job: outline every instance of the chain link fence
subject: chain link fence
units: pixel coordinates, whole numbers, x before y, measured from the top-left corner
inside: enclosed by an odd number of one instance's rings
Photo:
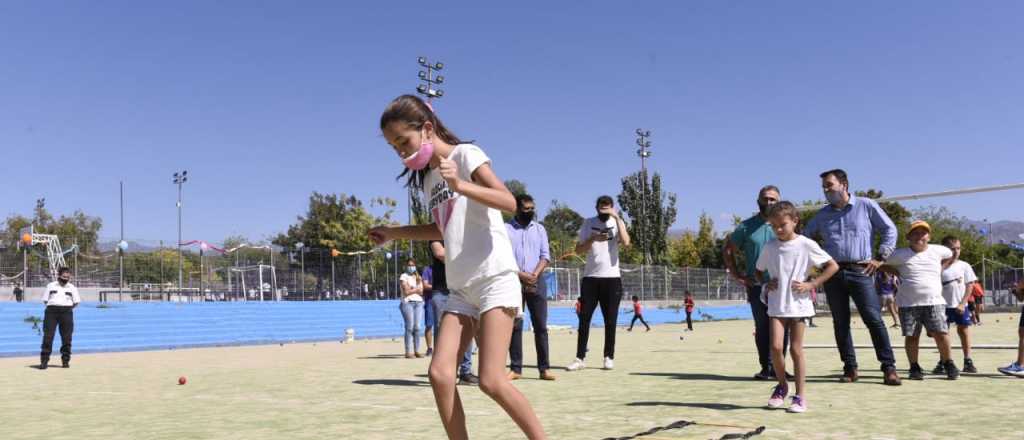
[[[621,273],[624,297],[637,296],[643,301],[682,301],[685,293],[690,291],[696,300],[719,300],[723,301],[746,300],[746,292],[743,286],[735,282],[726,270],[706,268],[683,268],[649,265],[621,265]],[[554,279],[547,283],[549,290],[553,287],[555,291],[548,291],[548,297],[559,301],[574,300],[580,295],[580,285],[583,275],[583,264],[559,263],[551,265],[549,277]]]

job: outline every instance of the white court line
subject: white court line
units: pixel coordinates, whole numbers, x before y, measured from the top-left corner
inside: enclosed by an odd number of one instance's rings
[[[1019,346],[1015,345],[987,344],[972,345],[971,346],[972,349],[988,349],[1011,350],[1017,350]],[[832,344],[805,344],[802,348],[815,348],[819,349],[823,348],[830,349],[837,349],[836,345]],[[874,345],[855,345],[854,349],[873,349]],[[933,345],[922,345],[918,348],[925,349],[937,349],[937,346]],[[905,346],[901,344],[891,344],[892,349],[901,348],[905,348]],[[955,344],[950,346],[953,349],[960,349],[963,347]]]

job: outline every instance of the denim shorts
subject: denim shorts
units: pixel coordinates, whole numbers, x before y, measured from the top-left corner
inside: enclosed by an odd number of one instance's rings
[[[903,336],[914,336],[920,334],[921,326],[931,333],[948,333],[948,328],[945,304],[933,305],[902,307],[899,309],[901,328]]]

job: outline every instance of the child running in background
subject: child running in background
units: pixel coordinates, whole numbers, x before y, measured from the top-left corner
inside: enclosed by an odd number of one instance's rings
[[[434,224],[374,228],[369,231],[370,239],[379,246],[392,240],[445,241],[446,282],[451,292],[442,315],[428,374],[438,411],[449,439],[468,440],[465,412],[456,385],[456,368],[462,355],[476,335],[479,345],[480,390],[496,402],[531,440],[546,438],[541,423],[527,399],[507,378],[505,364],[513,330],[513,322],[521,306],[522,296],[517,265],[501,212],[516,212],[516,200],[492,169],[490,158],[476,145],[463,142],[448,129],[426,103],[416,96],[403,95],[391,102],[380,117],[380,128],[384,137],[398,155],[405,168],[401,176],[408,176],[407,187],[423,191]]]
[[[895,295],[898,289],[899,279],[897,275],[884,272],[885,271],[877,271],[875,279],[876,285],[876,289],[880,296],[880,301],[883,311],[888,310],[893,320],[892,328],[900,328],[900,321],[898,315],[898,309],[895,299]]]
[[[691,292],[687,290],[684,296],[684,304],[686,316],[687,327],[687,331],[693,331],[692,318],[692,314],[694,310],[695,304],[693,297]]]
[[[756,277],[759,283],[763,281],[765,272],[771,277],[763,294],[771,322],[771,339],[772,361],[778,382],[768,402],[769,408],[782,408],[788,393],[783,338],[788,329],[790,337],[790,350],[793,359],[796,387],[788,412],[801,413],[807,410],[805,383],[806,379],[806,362],[803,351],[804,319],[814,315],[814,305],[809,294],[812,290],[820,287],[839,270],[839,265],[816,242],[795,232],[799,219],[799,212],[791,202],[780,201],[769,210],[768,219],[777,238],[766,243],[756,263]],[[818,276],[809,280],[810,272],[817,267],[824,268]]]
[[[644,326],[646,327],[646,331],[650,332],[650,328],[644,319],[642,313],[642,307],[638,296],[634,295],[632,297],[634,317],[633,317],[630,325],[627,331],[632,331],[635,322],[639,319]]]

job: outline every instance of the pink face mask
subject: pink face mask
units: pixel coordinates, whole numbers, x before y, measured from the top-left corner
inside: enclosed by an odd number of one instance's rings
[[[411,170],[418,171],[427,167],[434,153],[434,144],[428,140],[420,144],[420,149],[415,153],[403,160],[404,165]]]

